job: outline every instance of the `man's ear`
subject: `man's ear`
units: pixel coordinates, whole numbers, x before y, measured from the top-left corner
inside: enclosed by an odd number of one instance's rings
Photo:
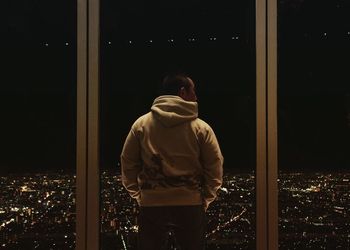
[[[179,96],[184,99],[184,98],[186,94],[186,92],[185,87],[181,87],[178,93]]]

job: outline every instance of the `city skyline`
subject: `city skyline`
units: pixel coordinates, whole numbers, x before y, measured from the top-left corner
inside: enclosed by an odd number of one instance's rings
[[[0,245],[4,248],[27,247],[63,249],[74,248],[75,244],[75,186],[76,176],[72,174],[51,174],[22,175],[22,174],[0,177],[2,204],[0,208]],[[350,172],[345,173],[282,173],[278,181],[279,185],[279,244],[282,249],[302,249],[313,248],[346,249],[350,246],[349,215],[349,198]],[[255,247],[256,210],[255,199],[255,174],[239,174],[225,173],[223,185],[219,191],[218,198],[210,207],[207,212],[208,224],[206,235],[207,243],[207,249],[251,249]],[[138,208],[135,202],[123,188],[120,174],[113,171],[103,171],[101,175],[101,206],[100,221],[101,245],[102,249],[109,249],[113,246],[122,249],[135,249],[137,229],[137,218]]]
[[[87,217],[78,219],[80,223],[90,223],[90,194],[94,191],[98,192],[98,210],[92,213],[99,218],[99,237],[90,239],[103,250],[122,249],[134,250],[137,242],[137,217],[139,207],[122,186],[119,156],[126,136],[135,119],[149,111],[162,78],[167,71],[180,68],[195,80],[198,99],[199,117],[209,123],[216,133],[224,158],[223,186],[218,190],[218,197],[207,210],[206,249],[211,250],[229,250],[256,249],[256,236],[269,245],[285,250],[324,249],[350,250],[350,74],[350,0],[277,0],[277,16],[269,17],[265,20],[277,20],[277,57],[277,146],[277,175],[275,180],[270,179],[270,161],[264,166],[257,164],[256,142],[263,132],[257,129],[256,119],[258,114],[256,79],[260,77],[257,69],[256,36],[262,34],[256,28],[256,0],[220,1],[199,0],[159,1],[124,1],[100,0],[99,75],[99,122],[99,149],[98,178],[94,184],[88,179],[86,188],[75,181],[82,177],[76,166],[77,106],[77,63],[82,59],[77,57],[77,0],[44,1],[5,0],[2,4],[2,64],[0,100],[1,113],[0,180],[0,249],[75,249],[76,237],[89,235],[81,228],[76,228],[77,215],[87,212]],[[264,235],[256,220],[267,219],[268,237]],[[76,193],[79,189],[86,196],[88,203],[76,199]],[[174,243],[174,237],[170,231],[168,241]],[[259,52],[270,53],[268,46]],[[270,158],[270,151],[262,154]],[[257,180],[267,174],[269,178]]]

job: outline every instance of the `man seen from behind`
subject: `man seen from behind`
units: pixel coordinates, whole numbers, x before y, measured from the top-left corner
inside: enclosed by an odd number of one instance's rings
[[[138,222],[139,226],[138,239],[138,250],[161,250],[165,243],[167,230],[171,227],[175,234],[175,239],[181,250],[199,250],[204,249],[206,224],[205,212],[217,196],[217,191],[222,184],[223,166],[223,157],[216,137],[211,127],[205,122],[198,118],[198,107],[194,81],[185,74],[170,74],[165,77],[162,83],[161,94],[154,101],[149,113],[142,116],[135,121],[126,139],[121,155],[122,181],[124,186],[131,196],[135,198],[140,208]]]

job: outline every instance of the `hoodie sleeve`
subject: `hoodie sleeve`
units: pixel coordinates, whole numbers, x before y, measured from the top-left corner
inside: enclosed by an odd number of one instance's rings
[[[221,187],[223,180],[223,157],[216,137],[212,129],[208,126],[204,131],[202,135],[201,150],[201,159],[203,167],[203,181],[202,188],[204,203],[205,210],[208,208],[209,204],[215,200],[217,196],[217,190]]]
[[[121,155],[121,163],[122,183],[123,185],[129,193],[131,197],[136,199],[139,204],[140,198],[140,192],[137,179],[142,167],[141,166],[140,149],[139,142],[137,138],[133,129],[131,129],[125,141]]]

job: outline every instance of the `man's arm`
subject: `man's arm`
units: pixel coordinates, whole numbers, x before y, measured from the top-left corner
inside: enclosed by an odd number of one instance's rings
[[[123,185],[129,193],[131,197],[136,199],[139,204],[140,201],[140,192],[137,180],[138,175],[142,169],[141,165],[140,150],[139,143],[133,129],[131,129],[126,139],[121,155],[121,163],[122,183]]]
[[[221,186],[223,181],[222,176],[223,178],[223,157],[216,137],[212,129],[209,127],[203,134],[203,140],[201,146],[201,158],[203,166],[203,172],[204,182],[202,186],[203,195],[204,201],[204,207],[206,211],[209,205],[209,204],[215,200],[217,196],[217,191]]]

